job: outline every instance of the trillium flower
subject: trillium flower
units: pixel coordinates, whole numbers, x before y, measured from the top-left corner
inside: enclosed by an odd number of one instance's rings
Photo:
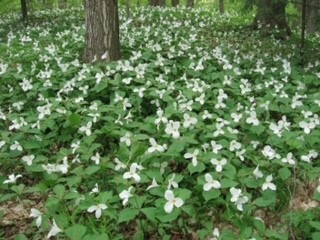
[[[100,156],[98,152],[94,155],[96,156],[92,156],[91,159],[91,160],[95,162],[96,165],[99,165],[100,161]]]
[[[197,149],[195,149],[193,153],[188,153],[184,154],[184,157],[187,159],[191,159],[192,163],[193,166],[197,166],[198,162],[197,159],[198,153],[199,155],[199,150]]]
[[[80,132],[84,132],[87,136],[90,136],[92,132],[91,133],[92,122],[90,121],[85,125],[87,126],[82,126],[79,130]]]
[[[7,143],[4,141],[0,141],[0,149]]]
[[[129,147],[131,144],[131,138],[130,140],[131,136],[131,133],[127,132],[126,132],[125,136],[124,136],[120,138],[120,142],[126,143],[125,144]]]
[[[222,149],[222,145],[221,144],[217,144],[216,141],[211,141],[210,143],[212,148],[212,152],[216,154],[218,154],[218,152]]]
[[[168,180],[168,185],[167,189],[171,189],[171,185],[173,188],[178,188],[178,183],[174,180],[175,178],[175,174],[171,175],[173,176]]]
[[[59,233],[63,231],[57,226],[57,225],[54,219],[53,218],[53,222],[52,227],[47,236],[48,239],[53,236],[55,236]]]
[[[277,152],[273,149],[272,148],[271,146],[267,145],[266,145],[262,151],[262,153],[263,155],[271,160],[275,158],[279,159],[280,157],[280,155],[276,153]]]
[[[255,111],[251,111],[249,114],[251,115],[246,119],[246,123],[251,124],[255,126],[258,126],[260,122],[259,121],[257,118],[256,113]]]
[[[183,116],[184,120],[183,125],[184,128],[193,128],[193,126],[197,124],[198,120],[196,119],[198,118],[192,117],[188,114],[186,112]]]
[[[299,122],[299,125],[303,130],[305,134],[309,134],[311,131],[312,130],[316,127],[316,124],[314,122],[310,122],[308,123],[304,121],[300,121],[302,122]]]
[[[97,183],[95,183],[95,187],[93,188],[89,194],[89,195],[97,193],[99,193],[99,188]]]
[[[13,143],[10,147],[10,150],[14,151],[15,150],[20,151],[24,150],[23,149],[19,142],[18,141],[14,141],[14,145]]]
[[[156,113],[158,117],[155,121],[155,124],[158,125],[162,122],[162,123],[166,124],[168,121],[169,120],[165,117],[164,116],[164,112],[163,110],[159,108]]]
[[[3,184],[14,183],[18,180],[17,179],[22,177],[22,175],[18,174],[19,175],[12,174],[8,176],[8,179],[3,182]]]
[[[266,178],[265,182],[262,186],[262,190],[264,191],[268,189],[269,188],[271,190],[275,191],[276,189],[276,185],[272,183],[273,178],[272,175],[268,175]]]
[[[241,143],[238,142],[234,140],[233,139],[230,143],[229,150],[232,151],[239,150],[241,147]]]
[[[212,188],[217,189],[221,188],[221,185],[219,181],[215,180],[214,181],[212,177],[208,172],[206,175],[205,173],[205,178],[206,182],[203,187],[204,191],[210,191]]]
[[[101,204],[94,205],[89,207],[87,211],[90,213],[95,212],[95,216],[98,220],[101,217],[102,213],[103,210],[107,209],[107,206],[105,204],[99,203]]]
[[[180,129],[180,122],[175,121],[175,122],[171,120],[170,120],[166,126],[165,131],[167,134],[172,135],[172,136],[174,139],[178,139],[180,136],[179,127]]]
[[[256,178],[262,178],[263,177],[263,173],[259,170],[259,165],[254,169],[253,174],[255,177]]]
[[[42,215],[40,211],[34,208],[33,209],[32,207],[31,212],[29,216],[35,218],[36,218],[36,226],[39,228],[41,226],[42,220]]]
[[[30,155],[28,156],[24,156],[22,157],[22,161],[23,161],[29,166],[31,166],[33,161],[35,158],[35,156],[34,155]]]
[[[291,165],[295,165],[295,161],[292,153],[290,152],[289,152],[286,157],[281,159],[282,162],[287,163]]]
[[[150,184],[147,188],[147,190],[150,190],[151,189],[159,186],[158,183],[157,183],[155,178],[153,178],[151,185]]]
[[[227,160],[224,158],[220,160],[220,161],[216,159],[211,159],[211,163],[217,167],[215,168],[217,172],[221,172],[223,168],[227,163]]]
[[[124,173],[123,176],[124,179],[128,179],[133,178],[136,182],[140,182],[141,178],[137,172],[138,169],[139,171],[139,167],[137,163],[132,163],[130,167],[130,170],[129,171]]]
[[[239,211],[243,211],[243,204],[247,203],[249,199],[247,198],[249,197],[243,196],[242,191],[243,190],[232,187],[230,190],[230,192],[232,196],[230,201],[235,203],[236,206]]]
[[[170,213],[172,212],[174,207],[180,208],[184,203],[184,201],[180,198],[176,198],[172,190],[166,190],[165,194],[165,198],[167,201],[164,206],[164,209],[166,213]]]
[[[159,152],[163,152],[165,151],[165,147],[158,144],[157,143],[154,138],[150,138],[149,141],[151,145],[152,146],[148,148],[148,152],[151,153],[155,152],[155,151]]]
[[[122,201],[123,206],[125,206],[127,203],[129,199],[129,198],[133,196],[131,193],[131,191],[133,187],[132,186],[127,190],[123,190],[119,195],[119,196]]]
[[[117,165],[115,166],[115,170],[118,171],[122,169],[126,169],[128,167],[117,158],[115,158],[114,161]]]

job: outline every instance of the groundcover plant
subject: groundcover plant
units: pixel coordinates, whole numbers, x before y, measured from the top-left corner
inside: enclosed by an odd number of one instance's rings
[[[1,16],[0,21],[0,198],[1,238],[33,239],[215,239],[320,239],[319,138],[320,86],[320,69],[319,54],[313,47],[319,45],[319,36],[314,36],[309,46],[310,54],[306,58],[307,63],[301,66],[297,41],[282,41],[271,37],[264,39],[256,32],[236,26],[249,21],[232,12],[221,16],[214,12],[200,9],[141,8],[132,9],[132,19],[127,19],[121,9],[121,30],[122,60],[110,63],[82,64],[85,32],[83,10],[73,9],[64,11],[36,12],[36,20],[27,27],[16,26],[19,16]]]

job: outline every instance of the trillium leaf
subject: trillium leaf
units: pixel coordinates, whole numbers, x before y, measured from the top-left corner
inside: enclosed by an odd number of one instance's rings
[[[85,234],[87,230],[87,228],[85,226],[76,224],[70,227],[65,230],[65,233],[70,240],[78,240],[82,239]]]
[[[122,210],[119,214],[118,223],[125,222],[127,222],[134,219],[139,213],[139,210],[136,209],[126,208]]]

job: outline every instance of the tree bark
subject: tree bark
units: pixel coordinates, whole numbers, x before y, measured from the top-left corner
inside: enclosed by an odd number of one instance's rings
[[[126,13],[128,20],[131,16],[130,7],[130,0],[126,0]]]
[[[28,20],[28,13],[27,2],[26,0],[22,0],[20,1],[21,5],[22,16],[22,20],[25,26],[26,24],[27,26]]]
[[[172,7],[177,7],[179,4],[179,0],[172,0]]]
[[[117,0],[85,0],[86,22],[86,37],[85,60],[88,64],[89,63],[97,61],[112,61],[120,59],[120,52],[119,29],[118,4]]]
[[[319,8],[316,7],[320,7],[320,1],[318,0],[310,0],[307,2],[306,17],[306,29],[308,33],[313,33],[317,31],[317,24]]]
[[[59,0],[58,5],[59,9],[66,9],[68,5],[68,1],[66,0]]]
[[[187,0],[187,7],[189,7],[193,8],[194,6],[194,0]]]
[[[270,30],[274,30],[276,27],[288,35],[292,34],[290,28],[287,23],[285,13],[286,1],[284,0],[260,0],[258,3],[257,7],[258,7],[256,16],[255,17],[254,24],[255,28],[257,28],[261,27],[263,31],[269,32]]]
[[[166,3],[166,1],[164,0],[149,0],[149,5],[151,6],[155,6],[153,7],[157,6],[161,7],[165,7]]]
[[[219,6],[220,14],[224,14],[225,12],[224,0],[219,0]]]

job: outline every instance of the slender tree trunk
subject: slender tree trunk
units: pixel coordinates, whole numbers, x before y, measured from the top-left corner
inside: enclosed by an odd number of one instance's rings
[[[306,13],[306,29],[308,33],[312,33],[316,32],[317,28],[317,21],[319,9],[319,8],[316,7],[320,7],[320,1],[318,0],[309,0],[306,4],[310,6],[307,6]]]
[[[261,29],[268,32],[271,30],[275,29],[276,27],[280,30],[281,30],[288,35],[290,35],[291,31],[287,23],[285,13],[286,2],[284,1],[268,0],[259,0],[258,5],[257,13],[255,17],[254,24],[255,28],[263,28]]]
[[[172,0],[172,7],[177,7],[179,4],[179,0]]]
[[[33,1],[31,0],[27,0],[27,8],[29,12],[32,12],[33,8]]]
[[[219,6],[220,14],[224,14],[225,12],[224,0],[219,0]]]
[[[189,7],[193,8],[194,6],[194,0],[187,0],[187,7]]]
[[[120,59],[120,52],[119,29],[118,4],[118,0],[86,0],[85,4],[86,18],[86,40],[85,57],[85,61],[89,63],[97,61],[112,61]]]
[[[28,14],[27,1],[25,0],[21,0],[20,4],[21,3],[22,18],[22,22],[23,20],[24,25],[27,25],[28,21]]]
[[[59,0],[58,5],[59,9],[66,9],[68,5],[68,0]]]
[[[128,20],[131,16],[130,7],[130,0],[126,0],[126,13]]]
[[[166,1],[164,0],[149,0],[149,5],[151,6],[155,6],[164,7],[166,5]]]

